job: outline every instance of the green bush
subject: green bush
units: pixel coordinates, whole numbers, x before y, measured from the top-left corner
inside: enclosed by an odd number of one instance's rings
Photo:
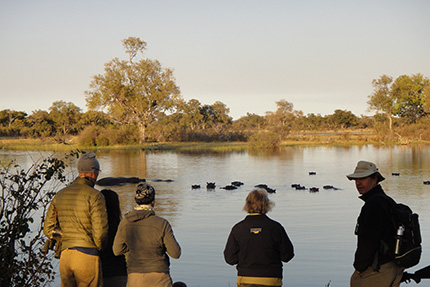
[[[271,132],[260,132],[262,133],[257,133],[252,135],[249,140],[248,143],[249,143],[251,148],[254,149],[267,149],[274,150],[278,148],[281,142],[280,136],[278,134]]]
[[[46,239],[43,233],[43,221],[49,204],[57,190],[65,184],[66,178],[64,174],[66,166],[64,161],[53,157],[48,157],[25,169],[14,163],[3,164],[0,168],[0,186],[1,190],[0,205],[0,286],[47,286],[53,281],[55,273],[51,263],[54,254],[42,254],[41,250]]]

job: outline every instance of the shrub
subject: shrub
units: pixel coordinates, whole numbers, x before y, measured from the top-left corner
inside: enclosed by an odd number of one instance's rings
[[[257,133],[252,135],[249,140],[249,143],[252,149],[269,149],[274,150],[278,148],[281,142],[281,140],[277,133],[269,132],[260,132],[262,133]]]
[[[12,162],[0,167],[0,186],[1,190],[0,205],[0,286],[47,286],[53,281],[55,273],[52,266],[51,261],[53,254],[42,254],[41,250],[46,239],[43,233],[43,222],[47,208],[57,189],[67,181],[64,173],[66,165],[63,161],[51,156],[39,162],[35,162],[30,168],[24,169]]]

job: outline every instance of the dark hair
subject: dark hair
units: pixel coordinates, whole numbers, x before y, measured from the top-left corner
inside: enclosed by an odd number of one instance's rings
[[[245,205],[243,209],[247,212],[250,213],[256,213],[265,214],[269,211],[270,211],[274,203],[271,201],[269,199],[267,191],[266,191],[262,189],[255,189],[249,193],[246,199]]]
[[[178,282],[173,283],[172,287],[187,287],[187,285],[183,282],[178,281]]]
[[[121,214],[119,198],[118,194],[114,191],[109,189],[105,189],[101,191],[101,192],[104,196],[106,204],[107,213],[108,217],[109,231],[113,230],[116,234],[116,231],[122,216]]]

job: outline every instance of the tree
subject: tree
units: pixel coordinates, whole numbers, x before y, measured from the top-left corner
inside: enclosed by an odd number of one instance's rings
[[[89,108],[94,110],[107,108],[107,112],[116,120],[124,124],[134,123],[138,125],[140,141],[141,143],[145,142],[145,133],[147,126],[153,122],[159,115],[173,109],[180,98],[180,91],[178,86],[176,85],[172,70],[161,67],[160,61],[148,59],[142,59],[136,62],[134,60],[138,53],[143,53],[146,48],[146,42],[134,37],[130,37],[122,41],[126,52],[129,56],[129,61],[121,60],[116,58],[105,64],[104,74],[100,74],[93,77],[89,90],[85,92],[87,104]]]
[[[0,258],[0,286],[47,286],[53,281],[55,273],[51,263],[53,253],[42,254],[41,250],[47,237],[43,236],[43,222],[48,205],[57,190],[66,184],[66,178],[64,174],[66,166],[64,161],[53,157],[49,157],[34,163],[29,169],[24,169],[13,163],[3,163],[0,168]]]
[[[83,129],[87,126],[94,126],[105,127],[113,123],[109,115],[106,114],[100,111],[95,111],[91,110],[82,114],[79,123],[80,129]]]
[[[0,134],[2,134],[10,136],[19,135],[21,131],[25,124],[25,122],[27,115],[25,112],[19,111],[15,111],[7,109],[0,111]]]
[[[358,121],[358,118],[350,111],[342,110],[338,109],[336,110],[335,110],[333,115],[328,116],[328,120],[335,128],[339,127],[343,129],[344,128],[348,128],[357,125]]]
[[[32,113],[27,119],[27,127],[22,130],[22,133],[27,136],[34,137],[42,137],[42,138],[51,136],[55,134],[55,127],[54,129],[55,122],[51,118],[48,112],[41,110],[37,110],[32,112]]]
[[[410,123],[415,123],[422,117],[428,114],[428,110],[425,109],[429,95],[430,79],[425,77],[421,74],[416,74],[411,76],[403,75],[399,76],[394,82],[391,87],[392,95],[396,99],[393,112],[394,114],[404,118]]]
[[[11,128],[12,128],[13,123],[17,121],[22,121],[26,118],[27,114],[25,112],[19,111],[15,111],[7,109],[5,110],[1,110],[0,113],[0,125],[1,125],[10,129]]]
[[[234,121],[233,125],[239,130],[259,130],[263,128],[266,124],[267,122],[265,118],[256,114],[251,113],[247,113],[247,115],[242,117],[235,121]]]
[[[194,131],[196,130],[202,126],[203,118],[203,114],[200,112],[202,107],[201,103],[196,99],[191,99],[186,103],[182,103],[181,108],[181,112],[183,113],[183,117],[181,119],[182,123],[184,124],[192,130],[190,131]]]
[[[276,112],[266,112],[266,118],[268,123],[274,130],[274,131],[280,135],[287,135],[291,129],[292,123],[295,117],[295,112],[293,109],[293,104],[283,99],[276,102],[277,108]]]
[[[49,114],[52,120],[54,121],[57,132],[64,142],[64,137],[70,134],[76,134],[78,130],[77,125],[80,119],[81,115],[81,109],[75,105],[71,102],[59,101],[55,101],[49,109]]]
[[[394,111],[395,99],[392,94],[390,85],[391,85],[393,81],[392,77],[386,75],[382,75],[379,79],[375,79],[371,82],[374,88],[373,94],[369,96],[368,106],[369,104],[369,110],[375,110],[385,115],[389,122],[389,128],[392,132],[392,124],[393,120],[392,118]]]

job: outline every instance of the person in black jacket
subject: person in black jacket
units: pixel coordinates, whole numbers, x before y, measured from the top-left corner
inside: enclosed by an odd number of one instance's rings
[[[266,213],[271,210],[273,203],[269,200],[267,192],[261,189],[257,189],[250,192],[246,199],[244,210],[249,213],[245,219],[234,225],[229,236],[225,247],[224,254],[225,261],[231,265],[236,265],[238,276],[237,285],[242,287],[251,286],[281,286],[283,274],[283,262],[289,262],[294,256],[294,248],[285,230],[281,224],[269,218]]]
[[[105,199],[107,211],[109,227],[107,245],[100,253],[100,257],[102,265],[103,279],[103,287],[126,287],[127,283],[127,275],[126,260],[124,255],[116,256],[114,254],[112,248],[115,236],[120,222],[122,218],[122,213],[121,213],[119,197],[115,191],[108,189],[103,189],[101,192]]]
[[[348,180],[354,180],[361,199],[365,202],[358,217],[355,232],[357,236],[357,246],[353,265],[355,270],[351,277],[350,284],[351,287],[394,287],[399,286],[404,268],[397,266],[388,252],[389,247],[392,246],[394,238],[394,229],[391,217],[390,207],[393,199],[386,195],[379,183],[385,179],[379,172],[375,164],[367,161],[359,161],[355,169],[354,173],[347,175]]]

